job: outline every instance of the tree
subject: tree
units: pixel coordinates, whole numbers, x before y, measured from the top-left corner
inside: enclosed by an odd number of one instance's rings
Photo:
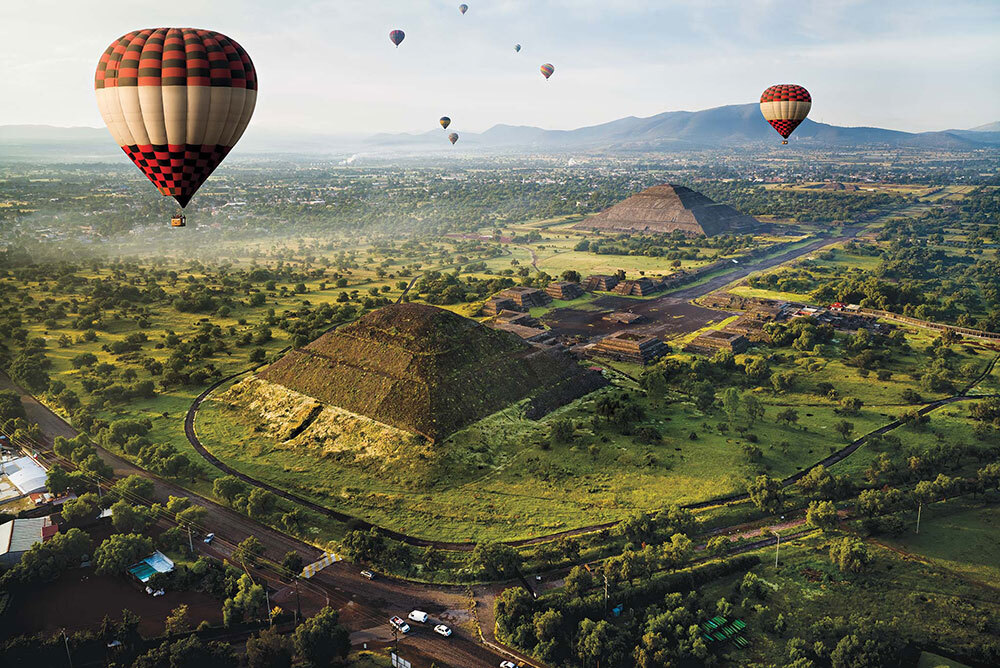
[[[100,501],[97,495],[91,492],[69,500],[64,503],[61,510],[61,514],[64,521],[71,526],[80,526],[97,520],[100,510]]]
[[[725,390],[722,395],[722,402],[723,408],[731,424],[735,425],[739,417],[741,405],[739,392],[736,388],[730,387]]]
[[[851,440],[850,438],[855,428],[854,424],[845,420],[841,420],[834,425],[834,429],[847,441]]]
[[[575,430],[572,420],[565,418],[554,420],[550,428],[550,438],[553,445],[557,445],[562,443],[566,443],[572,440]]]
[[[165,631],[168,635],[184,633],[190,630],[191,626],[191,621],[189,615],[189,608],[187,604],[180,604],[170,612],[165,621]]]
[[[247,667],[252,668],[290,668],[293,663],[293,644],[290,638],[283,635],[275,628],[271,627],[251,636],[246,642],[246,651]]]
[[[116,575],[124,574],[130,566],[150,555],[154,551],[151,539],[145,536],[134,534],[113,534],[100,545],[95,551],[93,560],[96,572],[100,574],[106,573]]]
[[[599,664],[603,660],[609,657],[612,651],[614,638],[616,633],[613,627],[605,620],[596,621],[586,618],[580,622],[576,649],[578,657],[586,664],[591,665],[595,662]]]
[[[140,499],[150,501],[153,499],[154,487],[153,481],[148,478],[136,474],[132,474],[115,482],[111,490],[121,498],[133,501]]]
[[[18,393],[8,390],[4,390],[0,392],[0,423],[18,419],[26,419],[27,415]]]
[[[728,552],[731,540],[727,537],[722,535],[717,536],[714,536],[708,540],[705,549],[705,551],[709,556],[718,558],[723,556]]]
[[[582,566],[574,566],[565,578],[565,590],[569,596],[582,598],[586,591],[590,589],[593,585],[593,576],[591,572]]]
[[[231,504],[236,497],[242,494],[246,494],[246,485],[239,479],[231,475],[227,475],[213,480],[213,491],[215,495],[223,498],[226,502]]]
[[[325,606],[319,613],[303,622],[294,632],[293,639],[296,652],[307,664],[314,666],[328,666],[334,661],[345,659],[350,649],[349,632],[340,623],[337,611]]]
[[[342,542],[342,546],[349,556],[356,560],[372,562],[378,561],[383,555],[385,551],[385,539],[373,526],[369,531],[353,530],[347,533]]]
[[[203,507],[199,505],[191,505],[176,513],[175,518],[178,523],[183,527],[195,530],[204,525],[208,516],[208,511]]]
[[[255,584],[249,574],[243,574],[237,582],[237,590],[233,597],[226,599],[223,604],[223,622],[227,627],[247,621],[262,619],[267,614],[266,595],[262,586]]]
[[[556,639],[562,633],[563,620],[563,616],[561,612],[555,609],[549,609],[535,614],[533,620],[536,636],[540,642],[547,642]]]
[[[244,564],[255,565],[259,557],[263,555],[264,551],[264,547],[259,540],[255,536],[251,535],[239,544],[233,554],[233,560]]]
[[[866,569],[873,559],[871,554],[863,542],[855,538],[846,537],[830,546],[830,561],[843,572],[859,573]]]
[[[111,506],[112,518],[112,523],[116,532],[141,534],[147,529],[153,519],[145,507],[132,505],[123,499],[118,501]]]
[[[801,490],[807,495],[814,498],[832,498],[836,492],[837,484],[835,479],[821,463],[807,472],[797,483]]]
[[[36,582],[45,582],[54,580],[68,568],[78,566],[83,556],[90,553],[92,544],[88,535],[79,529],[72,528],[64,533],[58,533],[49,540],[32,545],[22,556],[19,562],[0,577],[0,586],[6,587],[12,584],[26,585]]]
[[[780,481],[765,475],[760,475],[748,483],[747,490],[750,499],[759,509],[772,514],[776,513],[781,509],[784,500],[784,496]]]
[[[799,417],[798,412],[793,408],[789,407],[777,413],[776,417],[777,421],[786,423],[790,426],[798,422]]]
[[[809,525],[820,529],[825,532],[833,529],[837,526],[838,520],[837,511],[835,506],[832,501],[813,501],[808,505],[806,520]]]
[[[287,574],[296,576],[302,571],[304,564],[304,560],[298,552],[292,551],[288,551],[284,556],[281,563],[282,568]]]
[[[575,270],[568,269],[563,271],[560,278],[564,281],[579,283],[581,280],[581,274]]]
[[[132,663],[132,668],[236,668],[239,664],[238,656],[232,646],[224,642],[215,642],[203,643],[195,634],[170,643],[165,642],[141,655]]]
[[[510,577],[517,573],[521,564],[521,556],[514,548],[499,542],[490,541],[478,543],[473,552],[473,559],[481,565],[491,577]]]
[[[274,508],[276,504],[276,498],[274,494],[267,490],[259,488],[255,488],[251,492],[247,499],[247,505],[246,512],[251,518],[262,519],[266,517]]]

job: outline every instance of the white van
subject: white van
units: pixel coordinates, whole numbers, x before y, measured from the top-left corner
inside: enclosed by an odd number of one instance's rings
[[[427,613],[422,611],[414,610],[409,613],[408,618],[409,620],[420,623],[426,623],[429,617]]]

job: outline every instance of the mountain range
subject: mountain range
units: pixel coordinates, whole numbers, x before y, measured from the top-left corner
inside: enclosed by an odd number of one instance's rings
[[[482,133],[461,133],[457,150],[509,152],[520,150],[551,152],[587,151],[594,152],[655,152],[704,148],[742,147],[757,144],[772,144],[778,141],[776,132],[762,119],[757,103],[725,106],[699,111],[672,111],[645,118],[631,116],[606,123],[570,130],[548,130],[530,126],[496,125]],[[915,133],[872,127],[846,127],[806,120],[797,129],[790,140],[793,144],[832,146],[878,146],[948,150],[971,150],[1000,145],[1000,121],[970,129]],[[377,134],[370,137],[298,134],[285,135],[251,127],[240,143],[241,154],[308,154],[398,151],[417,153],[454,151],[440,129],[417,134]],[[37,125],[0,125],[0,157],[23,160],[42,158],[67,160],[80,158],[101,159],[119,154],[105,128],[65,128]]]

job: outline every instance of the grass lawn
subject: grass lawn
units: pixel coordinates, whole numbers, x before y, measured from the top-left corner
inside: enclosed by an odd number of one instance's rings
[[[925,506],[921,514],[920,534],[916,534],[911,530],[899,537],[881,539],[886,543],[909,553],[917,554],[949,570],[979,582],[997,584],[1000,580],[1000,506],[992,505],[984,506],[969,498],[961,498]]]
[[[535,422],[523,418],[517,406],[491,416],[434,445],[435,455],[412,464],[425,472],[419,486],[408,480],[405,468],[396,476],[353,465],[350,457],[329,458],[310,448],[288,449],[253,431],[246,417],[216,401],[208,401],[200,412],[197,427],[200,438],[216,456],[254,477],[291,490],[328,506],[413,535],[444,540],[524,538],[621,518],[636,511],[658,509],[670,504],[699,501],[743,490],[744,479],[755,473],[747,464],[738,433],[719,431],[720,414],[706,415],[684,400],[657,401],[634,395],[648,415],[643,423],[663,433],[661,443],[645,444],[602,424],[591,424],[595,394]],[[832,404],[803,410],[797,426],[790,427],[773,422],[779,407],[769,405],[769,393],[761,394],[767,417],[752,428],[763,454],[759,466],[771,475],[784,477],[819,460],[846,443],[831,427],[839,418]],[[549,445],[548,430],[553,418],[571,418],[578,427],[571,443]],[[853,419],[857,436],[885,422],[875,411],[864,410]]]

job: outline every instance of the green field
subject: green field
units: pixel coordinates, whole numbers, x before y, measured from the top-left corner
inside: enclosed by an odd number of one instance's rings
[[[926,506],[921,513],[920,533],[916,534],[911,530],[898,538],[882,539],[888,544],[906,552],[921,556],[942,567],[972,580],[994,586],[1000,581],[1000,506],[983,506],[969,499],[963,498]],[[915,512],[910,519],[915,525]]]

